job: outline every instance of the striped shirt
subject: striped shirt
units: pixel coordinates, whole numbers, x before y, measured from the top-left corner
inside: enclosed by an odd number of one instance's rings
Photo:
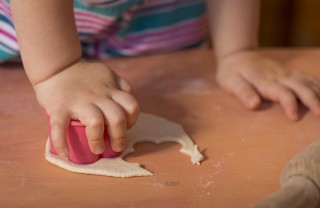
[[[148,54],[176,50],[191,47],[200,43],[204,38],[207,32],[207,24],[205,0],[74,0],[74,13],[78,32],[81,42],[83,53],[88,56],[103,58],[113,56],[130,56]],[[14,28],[10,8],[9,0],[0,0],[0,61],[4,61],[12,59],[19,58],[19,49]]]

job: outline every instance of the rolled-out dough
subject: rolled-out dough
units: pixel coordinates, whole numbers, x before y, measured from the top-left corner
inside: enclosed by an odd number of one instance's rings
[[[199,165],[204,158],[190,137],[188,136],[180,125],[160,117],[148,114],[141,113],[137,123],[128,131],[127,140],[127,147],[120,157],[114,158],[103,158],[92,164],[83,165],[75,164],[69,161],[64,160],[57,156],[50,153],[50,144],[49,140],[47,141],[45,154],[46,158],[49,162],[67,170],[78,173],[100,175],[118,177],[150,176],[155,174],[143,168],[137,163],[130,163],[122,159],[134,151],[134,145],[143,142],[152,142],[157,144],[165,142],[176,142],[182,145],[180,152],[184,153],[190,156],[193,164]]]

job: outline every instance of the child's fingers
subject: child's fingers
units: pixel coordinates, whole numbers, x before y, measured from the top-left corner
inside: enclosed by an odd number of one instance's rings
[[[102,113],[97,106],[91,105],[80,108],[82,109],[79,112],[79,119],[86,127],[86,134],[88,139],[88,143],[91,151],[95,154],[100,154],[104,151],[105,147],[104,142],[104,137],[103,137],[105,125],[104,119]]]
[[[313,83],[308,84],[302,80],[294,79],[284,79],[286,80],[282,80],[282,83],[289,88],[292,89],[297,96],[303,104],[309,108],[315,115],[320,116],[320,106],[318,90],[315,86],[309,86]]]
[[[68,158],[68,149],[66,139],[66,130],[69,124],[70,120],[70,119],[67,113],[63,113],[63,111],[57,111],[50,114],[50,121],[51,137],[53,145],[58,155],[66,159]]]
[[[285,87],[275,83],[265,83],[257,87],[259,91],[262,95],[264,97],[275,102],[279,102],[285,111],[286,115],[291,119],[293,120],[297,120],[298,118],[298,105],[296,97],[294,93],[290,90]]]
[[[246,107],[250,109],[254,109],[258,107],[260,105],[261,101],[260,97],[256,91],[254,89],[249,83],[239,76],[231,78],[229,81],[230,81],[228,86],[226,86],[227,90],[231,92],[233,94],[240,99],[240,100]]]
[[[127,125],[126,114],[122,107],[117,104],[113,101],[108,99],[101,102],[96,105],[101,109],[103,113],[105,121],[108,126],[108,130],[110,138],[111,145],[113,150],[117,152],[120,152],[124,150],[125,146],[125,139],[127,131]]]
[[[122,107],[126,114],[127,124],[127,128],[131,128],[134,125],[138,118],[139,114],[140,111],[139,106],[135,98],[131,95],[127,93],[122,92],[118,92],[113,95],[112,94],[112,99]]]
[[[133,93],[131,92],[133,91],[131,86],[128,82],[121,78],[120,77],[119,84],[120,88],[124,91],[129,93]]]
[[[132,88],[130,84],[125,80],[120,77],[118,77],[117,80],[118,86],[119,84],[120,89],[126,92],[130,93],[132,92]]]

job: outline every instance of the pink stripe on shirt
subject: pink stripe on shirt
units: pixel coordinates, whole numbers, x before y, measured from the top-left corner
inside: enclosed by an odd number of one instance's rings
[[[150,40],[142,39],[144,41],[138,42],[140,41],[122,41],[116,38],[118,37],[111,37],[107,44],[112,48],[118,50],[127,54],[132,54],[151,51],[154,50],[159,50],[167,48],[171,49],[174,48],[178,48],[184,45],[190,45],[190,43],[198,41],[206,34],[207,28],[205,24],[200,27],[195,28],[193,27],[188,27],[181,29],[177,30],[176,32],[167,34],[162,36],[156,36]]]
[[[112,2],[108,3],[104,4],[106,5],[97,5],[96,6],[100,8],[104,8],[109,7],[117,6],[129,0],[118,0],[117,1],[110,3]],[[95,6],[95,4],[100,3],[106,2],[106,0],[84,0],[86,3],[90,5],[91,3],[94,7]]]
[[[114,20],[114,17],[107,17],[96,13],[90,12],[83,10],[79,9],[75,9],[74,12],[75,16],[79,16],[79,17],[81,16],[85,18],[85,17],[89,18],[93,18],[93,20],[103,22],[109,22]]]
[[[5,7],[3,4],[0,4],[0,12],[3,13],[4,16],[8,17],[8,18],[12,16],[11,13],[11,11],[6,8]]]
[[[175,38],[170,41],[166,41],[156,43],[151,45],[152,44],[139,44],[137,47],[133,48],[124,49],[122,48],[110,41],[108,46],[110,46],[120,52],[126,55],[132,55],[146,53],[156,51],[160,52],[161,51],[167,51],[177,49],[197,42],[204,36],[205,32],[206,31],[202,31],[197,34],[189,35],[182,37],[180,36]]]
[[[17,41],[16,37],[4,30],[0,28],[0,34],[2,34],[13,41],[17,42]]]

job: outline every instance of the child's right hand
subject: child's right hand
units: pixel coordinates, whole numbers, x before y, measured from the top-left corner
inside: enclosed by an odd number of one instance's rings
[[[86,133],[91,151],[96,154],[102,153],[105,147],[103,138],[104,126],[108,126],[108,130],[112,147],[114,151],[120,152],[124,150],[127,129],[131,127],[137,120],[139,113],[139,107],[137,102],[131,94],[131,86],[106,66],[99,63],[91,63],[85,60],[81,61],[55,74],[48,79],[34,85],[37,98],[41,106],[46,110],[50,117],[52,142],[59,156],[66,158],[68,155],[68,150],[66,140],[66,130],[71,119],[80,120],[86,127]]]

